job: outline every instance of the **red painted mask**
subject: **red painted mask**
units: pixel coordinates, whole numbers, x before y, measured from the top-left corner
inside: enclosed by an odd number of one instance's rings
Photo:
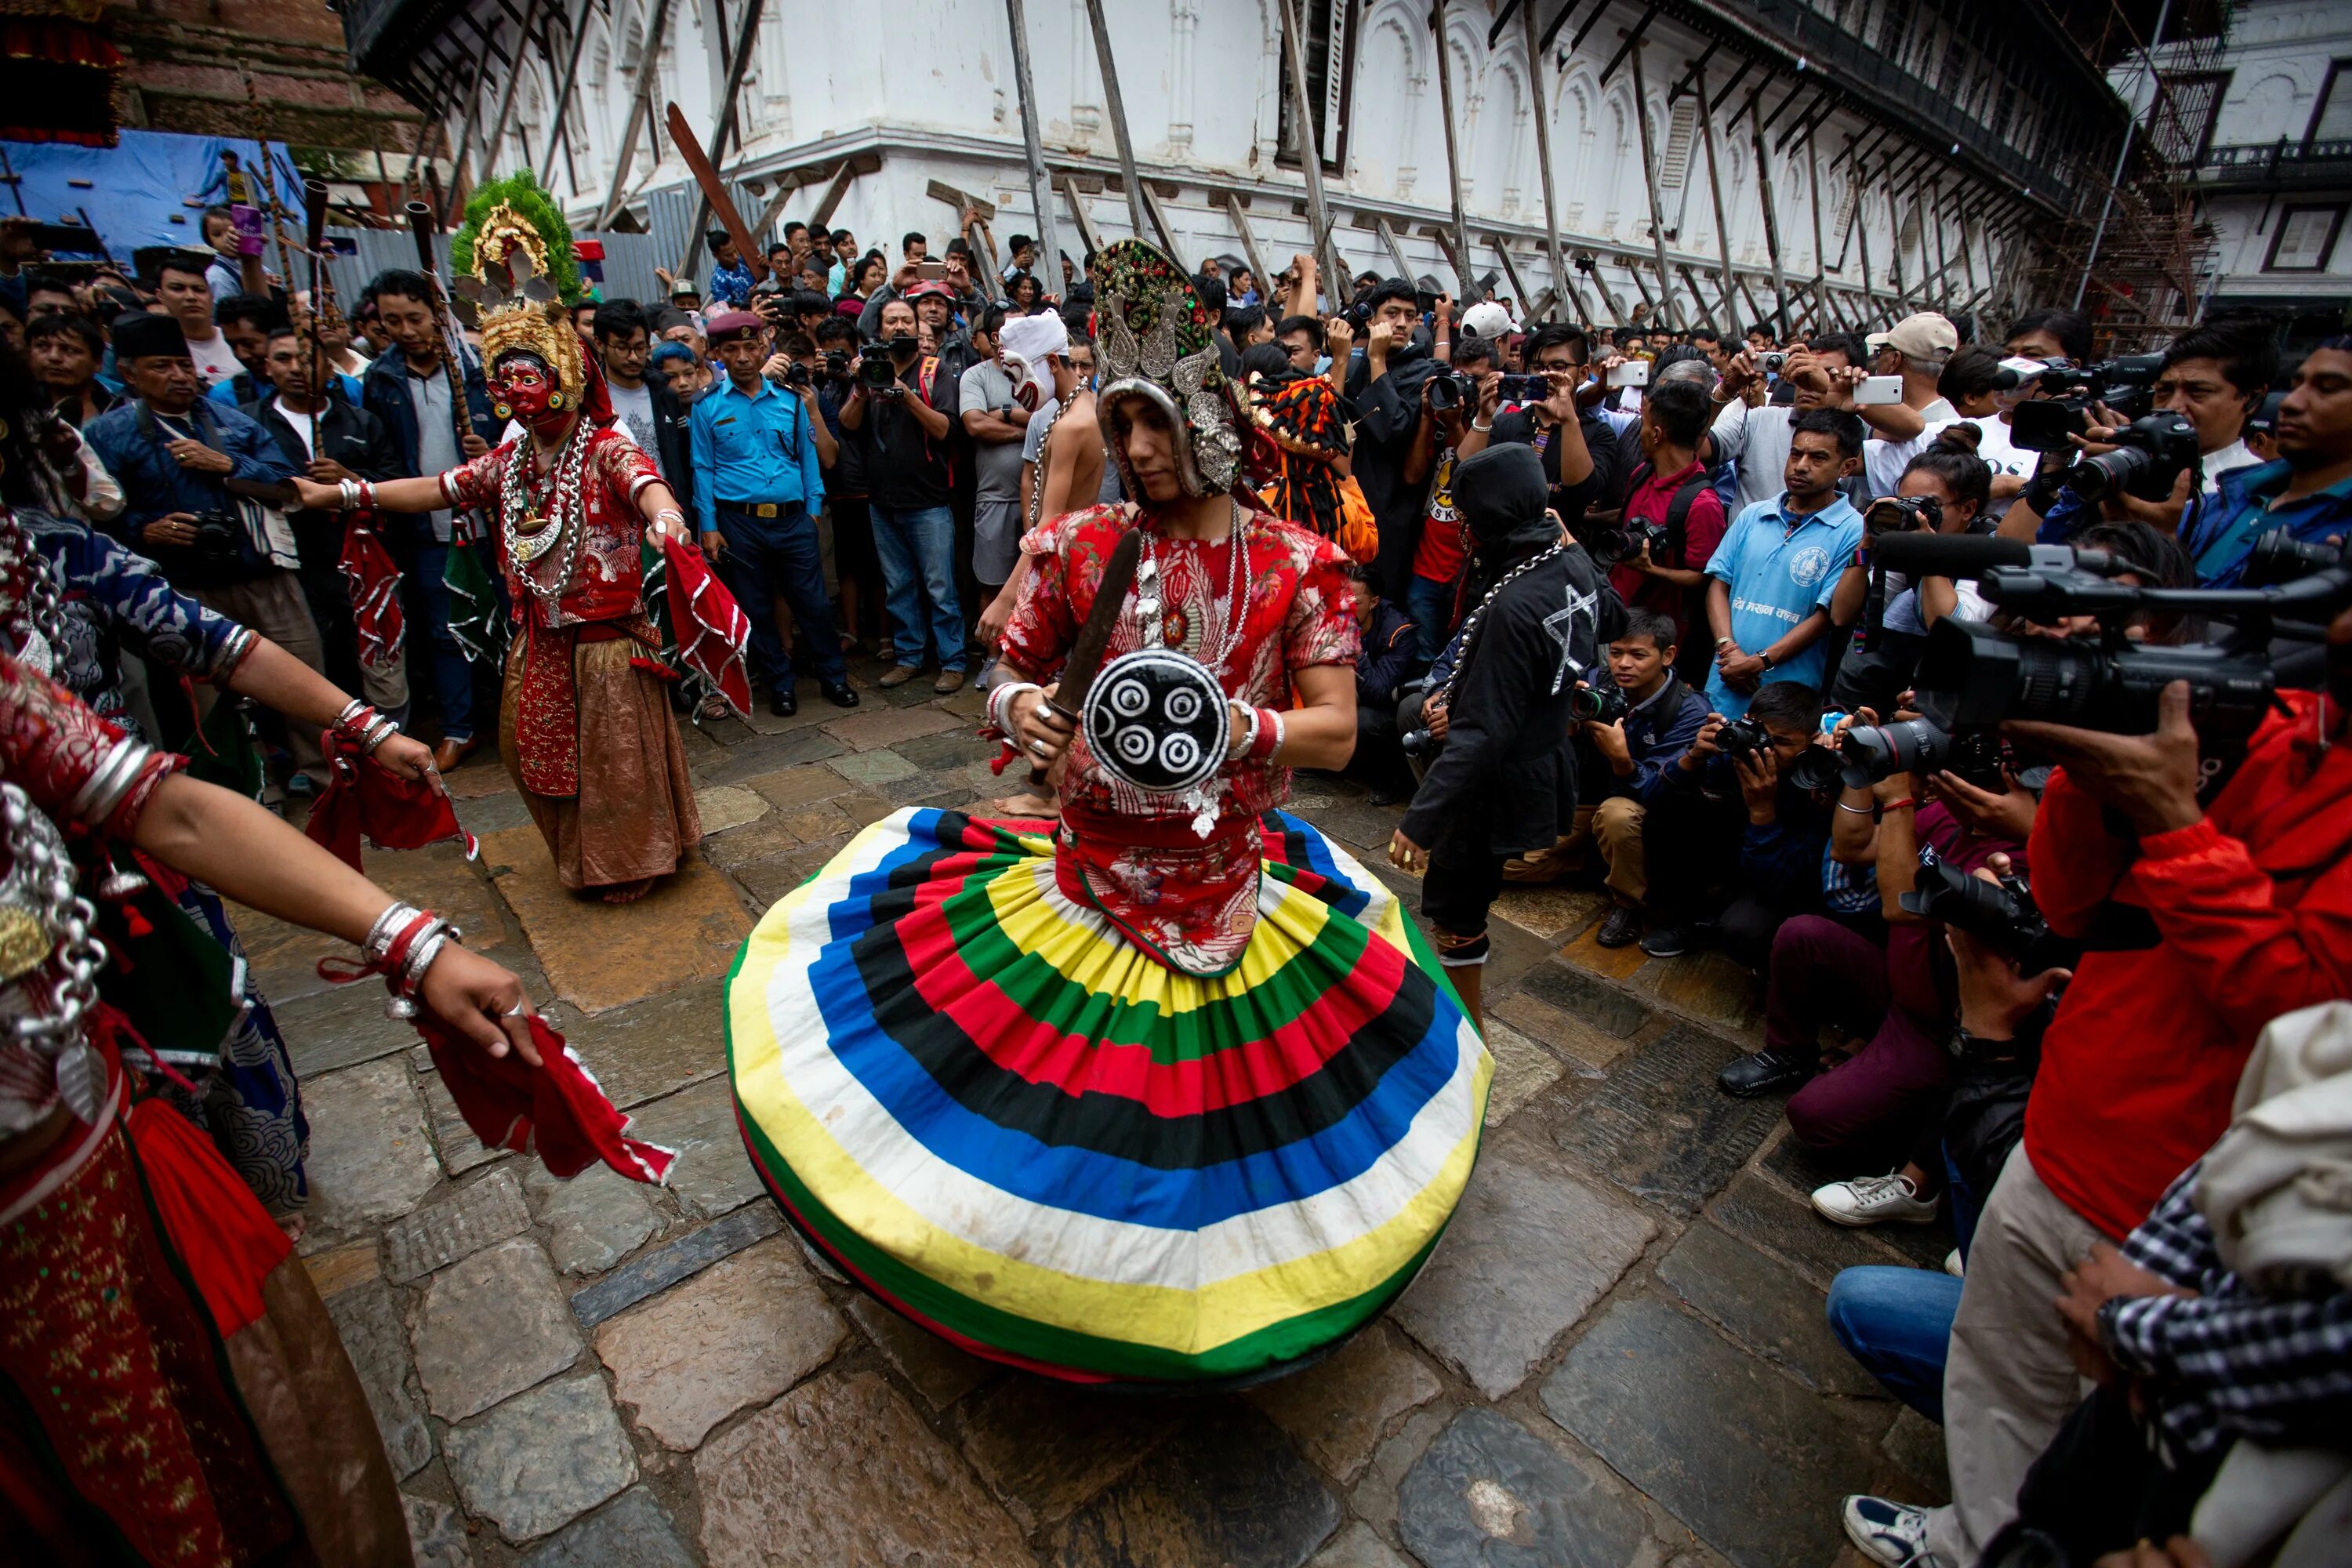
[[[569,415],[555,375],[542,363],[532,356],[512,355],[502,358],[497,367],[494,388],[498,400],[511,409],[513,416],[531,429],[540,430],[562,424]]]

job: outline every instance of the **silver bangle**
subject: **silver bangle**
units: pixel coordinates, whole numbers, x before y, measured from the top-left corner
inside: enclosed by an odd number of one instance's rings
[[[462,939],[462,931],[446,921],[437,921],[414,945],[404,965],[401,991],[414,995],[427,972],[448,941]]]
[[[1866,816],[1876,816],[1876,812],[1874,807],[1855,806],[1842,800],[1834,803],[1839,810]]]
[[[423,911],[396,900],[379,914],[361,943],[362,952],[371,963],[379,965],[384,961],[394,937]]]
[[[990,721],[999,730],[1009,736],[1013,733],[1013,702],[1023,693],[1042,690],[1036,682],[1020,681],[1000,686],[990,693]]]
[[[362,699],[355,697],[349,701],[333,721],[331,728],[340,729],[350,723],[359,714],[368,710],[370,705]]]
[[[347,478],[337,482],[341,510],[347,511],[358,510],[360,503],[358,487],[354,480]]]
[[[1247,730],[1239,745],[1228,753],[1229,760],[1242,760],[1250,755],[1261,732],[1262,723],[1260,710],[1254,705],[1245,705],[1247,713]]]
[[[1276,743],[1265,758],[1270,763],[1277,757],[1286,741],[1286,728],[1282,710],[1269,709],[1273,721]]]

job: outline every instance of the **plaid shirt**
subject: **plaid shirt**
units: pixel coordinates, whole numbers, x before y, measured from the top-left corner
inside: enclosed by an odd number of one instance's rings
[[[2120,1367],[2151,1380],[2163,1429],[2186,1452],[2206,1453],[2228,1437],[2243,1436],[2266,1444],[2340,1444],[2352,1402],[2352,1291],[2291,1297],[2262,1297],[2221,1262],[2210,1225],[2192,1204],[2200,1162],[2179,1177],[2123,1247],[2126,1258],[2174,1284],[2199,1291],[2198,1297],[2115,1298],[2099,1309],[2107,1348]]]

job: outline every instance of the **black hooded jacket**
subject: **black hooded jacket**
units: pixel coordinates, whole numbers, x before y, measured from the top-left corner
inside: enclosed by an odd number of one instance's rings
[[[1509,582],[1484,608],[1460,652],[1448,704],[1448,734],[1401,826],[1409,839],[1439,852],[1506,855],[1549,847],[1573,826],[1577,791],[1570,707],[1576,687],[1623,626],[1623,606],[1582,547],[1571,543]],[[1490,447],[1456,466],[1453,497],[1474,538],[1468,604],[1475,607],[1513,568],[1549,549],[1559,539],[1559,528],[1546,512],[1548,487],[1539,458],[1526,445]]]
[[[1381,597],[1403,603],[1428,498],[1429,476],[1415,483],[1405,480],[1403,469],[1418,430],[1425,383],[1444,367],[1433,359],[1427,328],[1416,328],[1411,342],[1390,352],[1383,375],[1372,379],[1368,357],[1359,352],[1350,364],[1347,386],[1355,422],[1350,468],[1374,515],[1380,542],[1371,574]]]

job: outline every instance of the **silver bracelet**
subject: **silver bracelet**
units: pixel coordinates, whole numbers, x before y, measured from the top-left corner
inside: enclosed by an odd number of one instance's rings
[[[339,481],[338,489],[341,510],[347,511],[358,510],[361,504],[358,486],[355,480],[347,478]]]
[[[361,944],[362,953],[372,965],[380,965],[385,961],[393,939],[423,911],[396,900],[381,912],[370,928]]]
[[[427,971],[448,942],[463,938],[459,929],[445,921],[438,921],[413,945],[403,967],[401,992],[413,995],[417,991]]]
[[[363,699],[354,697],[349,701],[333,721],[331,728],[340,729],[351,722],[357,715],[368,710],[370,706]]]
[[[1262,721],[1259,709],[1254,705],[1244,705],[1247,714],[1247,730],[1237,747],[1229,752],[1228,760],[1241,760],[1250,755],[1261,732]]]
[[[1035,682],[1021,681],[1000,686],[991,692],[989,699],[991,723],[1009,736],[1014,732],[1015,725],[1013,716],[1013,703],[1019,695],[1025,692],[1041,691],[1042,688]]]
[[[1286,742],[1286,724],[1282,710],[1269,709],[1274,727],[1275,743],[1266,759],[1270,763],[1276,759]]]
[[[1855,806],[1842,800],[1835,803],[1838,810],[1873,817],[1877,815],[1874,807]]]

